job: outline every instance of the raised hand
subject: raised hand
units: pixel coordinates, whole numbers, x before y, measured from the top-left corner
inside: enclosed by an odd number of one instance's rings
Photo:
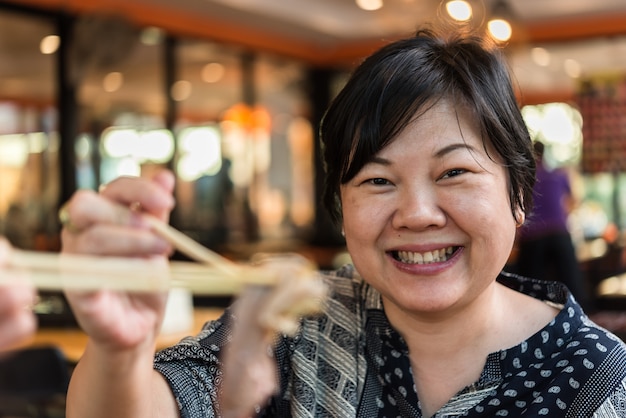
[[[278,257],[265,257],[257,262],[258,267],[269,271],[278,276],[278,283],[274,286],[251,286],[244,290],[234,306],[236,322],[233,329],[233,336],[225,354],[223,366],[223,379],[220,390],[220,415],[225,418],[237,418],[251,416],[257,407],[262,407],[278,388],[277,375],[277,367],[273,355],[273,344],[277,334],[293,335],[297,332],[301,316],[318,313],[328,290],[318,276],[313,266],[302,257],[294,255],[283,255]]]
[[[114,180],[98,193],[86,190],[79,191],[69,200],[60,213],[64,226],[62,233],[62,253],[81,253],[108,256],[122,256],[160,259],[165,269],[170,248],[169,244],[152,232],[147,223],[143,222],[140,212],[147,212],[165,221],[174,203],[172,195],[174,180],[170,172],[162,172],[152,179],[124,177]],[[153,345],[158,333],[164,312],[166,295],[158,293],[142,294],[102,290],[94,292],[83,292],[67,291],[66,295],[79,324],[100,347],[115,350],[129,349],[142,344]]]

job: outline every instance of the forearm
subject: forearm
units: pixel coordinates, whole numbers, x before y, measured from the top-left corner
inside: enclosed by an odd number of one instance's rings
[[[149,345],[138,348],[116,352],[110,352],[94,343],[90,342],[82,358],[74,370],[68,391],[67,404],[67,418],[74,418],[88,417],[93,418],[104,417],[129,418],[177,416],[178,415],[165,415],[159,410],[159,405],[153,401],[163,397],[154,393],[156,386],[154,382],[155,376],[152,366],[154,349]]]

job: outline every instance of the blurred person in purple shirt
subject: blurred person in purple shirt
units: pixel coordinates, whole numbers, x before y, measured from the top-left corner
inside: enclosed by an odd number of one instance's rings
[[[569,178],[566,172],[560,169],[549,170],[545,165],[544,156],[545,145],[539,141],[535,141],[534,147],[537,163],[535,187],[533,191],[534,203],[534,209],[520,230],[518,237],[518,244],[517,273],[525,276],[543,280],[556,280],[565,284],[570,290],[579,303],[588,309],[588,296],[584,285],[583,278],[567,223],[568,215],[573,203],[573,198]]]

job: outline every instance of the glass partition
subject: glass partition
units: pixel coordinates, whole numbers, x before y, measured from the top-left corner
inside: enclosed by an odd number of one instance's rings
[[[70,78],[78,87],[77,91],[79,136],[75,139],[78,188],[95,188],[121,175],[140,175],[149,173],[153,167],[166,165],[173,156],[173,139],[166,129],[165,117],[167,109],[165,88],[163,39],[165,35],[157,28],[138,28],[123,20],[105,16],[77,18],[74,32],[77,42],[70,55]]]
[[[176,48],[176,73],[171,92],[177,115],[174,131],[176,138],[176,155],[173,166],[177,176],[176,195],[177,206],[172,217],[172,224],[205,245],[214,249],[223,249],[225,244],[246,231],[242,221],[242,207],[234,197],[235,193],[232,151],[225,138],[222,123],[225,113],[242,99],[241,49],[199,39],[179,39]],[[235,169],[239,160],[234,158]]]
[[[251,199],[259,220],[260,235],[267,239],[306,238],[313,223],[315,205],[314,200],[313,157],[314,139],[310,105],[307,88],[306,69],[297,62],[272,55],[260,54],[257,60],[254,73],[257,90],[257,106],[260,111],[267,113],[268,123],[259,123],[254,141],[258,161],[254,174],[255,189]]]
[[[57,232],[56,211],[59,186],[58,159],[57,116],[55,104],[55,55],[59,42],[53,20],[30,14],[4,10],[0,10],[0,97],[0,235],[5,235],[14,246],[27,249],[53,249],[57,247]]]
[[[176,195],[178,204],[173,223],[210,248],[240,251],[241,245],[260,241],[287,240],[300,236],[311,226],[313,215],[313,139],[305,88],[305,72],[297,62],[250,52],[233,47],[200,40],[180,40],[177,49],[177,80],[172,91],[178,114],[176,128],[177,154],[175,166],[178,179]]]

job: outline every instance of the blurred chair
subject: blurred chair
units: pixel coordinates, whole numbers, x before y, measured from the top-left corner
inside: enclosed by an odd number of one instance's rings
[[[0,359],[0,418],[65,418],[65,399],[69,382],[70,372],[68,364],[61,351],[55,347],[37,347],[24,349],[11,353],[4,354]]]

